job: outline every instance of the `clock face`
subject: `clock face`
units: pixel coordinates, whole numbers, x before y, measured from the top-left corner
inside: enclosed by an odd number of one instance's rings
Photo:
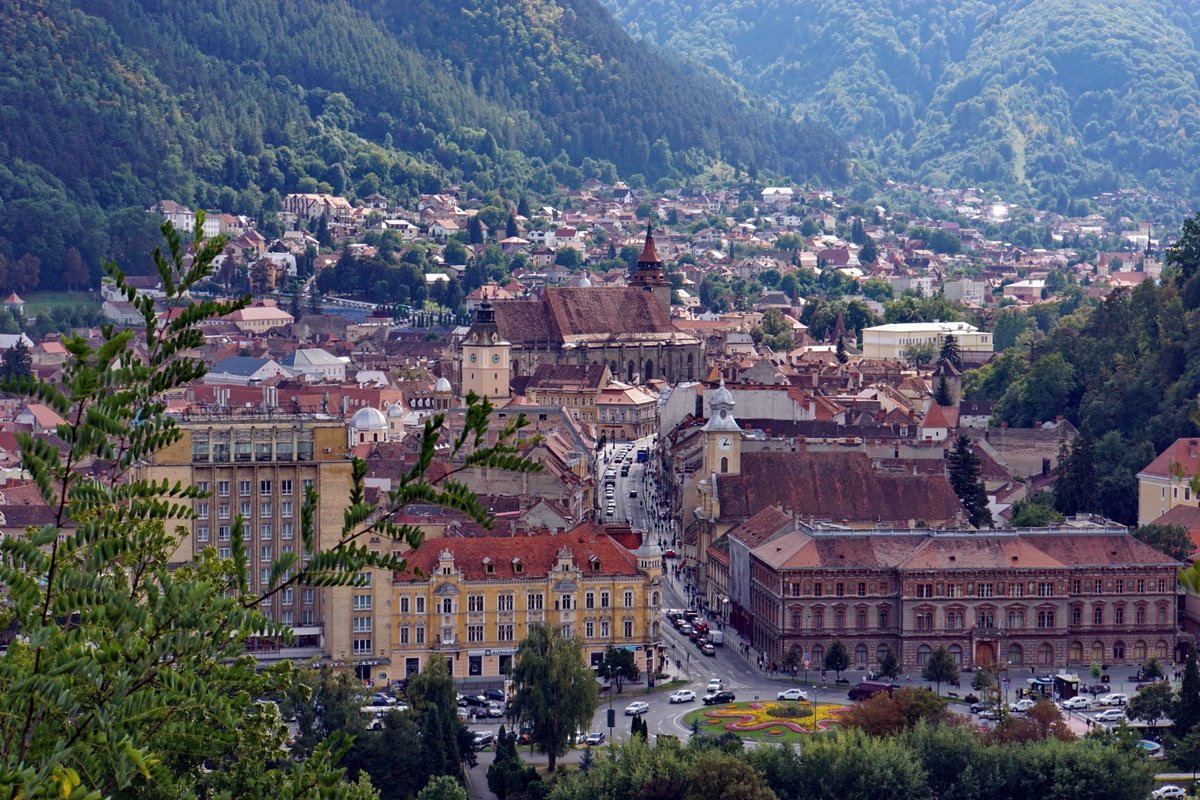
[[[728,436],[723,436],[718,439],[717,445],[719,450],[724,451],[730,450],[732,446],[732,438]]]
[[[472,364],[476,363],[477,359],[477,354],[473,353],[470,356],[470,361]]]
[[[499,364],[500,360],[500,358],[499,354],[493,354],[492,357],[492,363],[495,364]]]

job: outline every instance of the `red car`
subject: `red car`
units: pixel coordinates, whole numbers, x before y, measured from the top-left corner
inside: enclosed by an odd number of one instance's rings
[[[673,549],[668,549],[664,551],[663,556],[665,558],[676,558],[678,553]]]

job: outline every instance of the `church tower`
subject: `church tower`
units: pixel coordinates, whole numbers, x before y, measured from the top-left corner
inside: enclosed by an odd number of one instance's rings
[[[650,224],[648,222],[644,248],[638,260],[636,271],[630,282],[632,286],[654,294],[660,305],[669,318],[672,294],[672,287],[663,270],[662,263],[657,254]]]
[[[723,378],[719,387],[710,398],[710,417],[702,429],[705,439],[704,471],[706,475],[740,475],[740,462],[742,439],[742,432],[733,415],[734,402],[731,392],[725,387]]]
[[[461,345],[461,395],[464,400],[471,392],[494,401],[508,399],[510,395],[511,345],[501,337],[495,319],[495,312],[486,295],[476,312],[475,319]]]

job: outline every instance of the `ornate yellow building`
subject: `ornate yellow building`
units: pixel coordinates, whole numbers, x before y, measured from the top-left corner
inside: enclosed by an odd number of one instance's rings
[[[395,577],[392,602],[393,634],[392,678],[415,674],[435,651],[444,654],[455,677],[465,683],[495,683],[511,673],[513,658],[531,623],[542,622],[559,626],[564,633],[579,638],[591,666],[599,663],[609,645],[637,651],[640,670],[651,671],[662,665],[661,607],[662,603],[661,552],[648,540],[633,554],[595,525],[587,522],[565,534],[507,538],[491,537],[430,540],[408,555],[410,566],[420,571]]]

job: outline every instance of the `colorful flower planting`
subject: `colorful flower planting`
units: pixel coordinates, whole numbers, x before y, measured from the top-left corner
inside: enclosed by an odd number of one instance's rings
[[[788,703],[767,701],[729,705],[704,711],[708,724],[721,723],[726,730],[736,733],[751,733],[764,732],[769,735],[782,735],[785,729],[794,733],[810,733],[820,730],[827,730],[837,723],[837,716],[844,710],[845,706],[817,703],[815,714],[811,703]]]

